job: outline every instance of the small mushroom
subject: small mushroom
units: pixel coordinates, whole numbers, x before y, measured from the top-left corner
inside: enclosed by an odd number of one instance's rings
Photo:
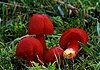
[[[48,16],[43,14],[33,14],[33,15],[30,19],[28,26],[28,34],[31,35],[36,34],[36,38],[41,42],[43,46],[44,52],[44,53],[49,49],[46,47],[45,40],[45,35],[52,34],[53,34],[54,30],[53,24],[52,23]]]
[[[61,48],[63,48],[65,50],[63,54],[64,58],[73,59],[75,58],[79,50],[79,42],[84,43],[82,44],[86,45],[88,41],[88,37],[87,33],[83,30],[78,28],[72,28],[68,30],[63,33],[60,39],[60,42],[59,43]]]
[[[41,63],[43,59],[43,48],[41,43],[36,39],[32,37],[29,36],[24,38],[17,44],[18,47],[16,49],[16,56],[19,60],[20,59],[26,60],[27,64],[27,66],[32,66],[32,62],[31,64],[32,61],[39,62],[41,65]]]
[[[63,52],[64,52],[62,48],[57,46],[55,47],[54,47],[49,50],[48,51],[44,56],[44,61],[46,64],[55,62],[57,59],[63,59]]]

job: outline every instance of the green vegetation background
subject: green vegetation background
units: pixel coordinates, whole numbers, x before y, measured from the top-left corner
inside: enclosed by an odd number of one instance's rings
[[[23,64],[21,60],[16,59],[15,54],[16,45],[22,36],[27,35],[27,26],[29,19],[32,15],[32,14],[39,13],[47,14],[51,19],[55,28],[55,30],[54,35],[48,35],[46,38],[46,44],[50,47],[52,47],[58,44],[59,43],[59,39],[62,33],[67,29],[75,27],[85,29],[83,30],[87,31],[89,38],[88,44],[86,47],[80,46],[81,48],[81,50],[78,56],[74,61],[75,62],[70,62],[69,60],[65,59],[66,62],[65,69],[62,69],[65,70],[100,70],[100,0],[51,0],[53,1],[49,0],[8,0],[8,2],[0,2],[0,70],[20,70],[17,68],[21,68],[23,70],[54,70],[56,69],[54,65],[55,64],[50,64],[46,67],[42,66],[37,65],[39,64],[33,63],[36,65],[31,68],[28,67]],[[56,70],[62,70],[61,68],[60,67]],[[5,1],[7,0],[3,0]]]

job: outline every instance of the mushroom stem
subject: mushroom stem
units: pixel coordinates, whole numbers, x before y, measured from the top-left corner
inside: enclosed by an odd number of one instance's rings
[[[41,43],[43,47],[43,51],[44,49],[43,53],[45,54],[48,50],[48,49],[45,42],[45,36],[42,34],[37,34],[36,37]]]
[[[64,52],[63,54],[64,58],[67,58],[73,60],[76,56],[78,52],[79,48],[79,44],[78,41],[72,40],[73,41],[69,42],[68,47]]]
[[[68,46],[68,48],[71,48],[75,51],[77,51],[79,47],[79,44],[77,40],[76,41],[74,40],[70,42]]]

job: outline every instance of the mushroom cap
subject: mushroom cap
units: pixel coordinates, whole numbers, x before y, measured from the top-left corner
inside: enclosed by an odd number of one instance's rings
[[[41,61],[43,58],[43,49],[42,45],[38,40],[34,38],[29,36],[30,37],[26,37],[21,40],[17,45],[18,47],[16,49],[16,57],[24,60],[31,61],[33,61],[40,62],[36,59],[38,59],[37,56],[38,56]]]
[[[41,14],[32,14],[34,15],[30,18],[28,26],[28,32],[30,35],[35,34],[53,34],[54,30],[53,24],[52,23],[50,19],[47,15]]]
[[[50,61],[52,63],[58,59],[56,58],[60,58],[63,59],[63,52],[64,52],[62,48],[60,47],[54,47],[49,50],[48,51],[44,56],[44,62],[48,64]]]
[[[65,50],[67,47],[68,49],[68,45],[71,41],[76,40],[77,42],[81,42],[85,45],[86,45],[88,41],[88,37],[87,33],[83,30],[78,28],[72,28],[64,32],[61,36],[59,44],[61,45],[59,46]]]

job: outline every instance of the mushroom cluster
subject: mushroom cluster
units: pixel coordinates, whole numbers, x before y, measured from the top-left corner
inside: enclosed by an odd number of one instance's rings
[[[40,41],[43,46],[43,56],[44,60],[43,60],[45,64],[46,64],[50,62],[52,62],[53,63],[56,59],[55,55],[58,55],[59,53],[59,57],[63,55],[62,52],[63,54],[63,49],[60,47],[56,47],[49,49],[46,45],[45,40],[45,36],[49,34],[53,34],[54,32],[54,28],[52,23],[48,16],[43,14],[34,14],[31,18],[29,22],[28,29],[29,36],[30,35],[36,34],[36,38]]]
[[[28,34],[31,35],[35,35],[34,37],[28,36],[20,40],[18,44],[17,45],[18,47],[16,49],[16,57],[21,59],[26,60],[28,66],[32,66],[32,63],[30,62],[34,61],[37,62],[41,64],[47,64],[51,62],[52,63],[56,61],[58,57],[61,61],[62,60],[65,58],[73,60],[76,56],[78,54],[80,42],[84,44],[85,45],[86,45],[88,40],[88,36],[84,30],[77,28],[72,28],[68,30],[65,31],[61,36],[59,43],[59,45],[49,49],[46,44],[45,41],[45,36],[47,36],[49,34],[53,34],[54,32],[54,28],[52,23],[50,19],[47,15],[41,14],[33,14],[33,15],[30,19],[28,25]]]

